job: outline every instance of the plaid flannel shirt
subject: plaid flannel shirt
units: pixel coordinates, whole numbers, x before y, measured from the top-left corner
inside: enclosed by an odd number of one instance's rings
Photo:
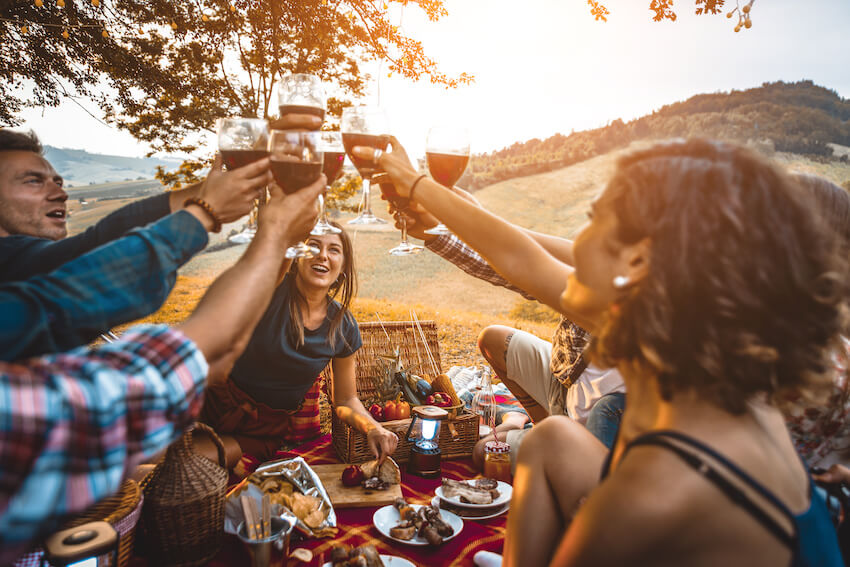
[[[116,491],[126,473],[144,459],[149,458],[172,443],[199,414],[208,366],[203,355],[185,335],[164,325],[142,325],[127,331],[121,340],[96,349],[81,348],[65,354],[50,355],[15,363],[0,363],[0,564],[8,564],[35,539],[57,528],[64,516],[77,514]]]
[[[550,362],[550,370],[557,380],[567,387],[571,386],[581,375],[589,364],[583,354],[590,338],[589,332],[562,316],[554,334],[552,352]],[[533,296],[511,284],[495,271],[480,255],[454,235],[442,235],[425,244],[427,248],[472,276],[497,286],[504,287],[520,294],[528,300],[537,300]]]
[[[62,352],[86,344],[113,326],[143,317],[155,311],[162,305],[175,283],[178,268],[207,245],[208,239],[202,224],[187,211],[179,211],[143,228],[135,229],[123,237],[80,256],[48,274],[31,277],[25,281],[0,284],[0,360],[10,361],[48,353]]]

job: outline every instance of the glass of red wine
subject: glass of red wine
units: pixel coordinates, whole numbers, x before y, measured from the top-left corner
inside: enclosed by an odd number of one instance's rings
[[[470,152],[469,131],[460,126],[448,125],[436,125],[429,130],[426,142],[426,158],[429,172],[432,178],[443,186],[450,188],[459,180],[466,168],[469,160]],[[429,234],[451,234],[444,224],[440,223],[436,226],[423,232]]]
[[[342,139],[346,153],[359,172],[363,181],[363,194],[360,214],[347,224],[387,224],[386,220],[377,217],[372,213],[371,206],[370,190],[371,178],[376,169],[373,161],[369,159],[362,159],[352,155],[352,149],[356,146],[365,146],[385,150],[389,143],[389,123],[383,111],[376,107],[362,106],[354,106],[343,109],[341,124]]]
[[[218,148],[225,166],[230,171],[244,166],[268,156],[269,127],[266,120],[253,118],[222,118],[217,121]],[[239,233],[230,237],[230,241],[236,243],[246,243],[252,239],[256,231],[257,201],[255,207],[244,229]]]
[[[319,117],[323,122],[326,108],[326,97],[321,81],[318,76],[307,74],[293,74],[282,79],[278,87],[278,97],[279,109],[281,116],[288,114],[309,114]]]
[[[268,147],[271,163],[271,171],[278,186],[287,194],[292,194],[316,181],[322,173],[323,165],[323,154],[321,148],[320,132],[304,132],[273,130],[269,138]],[[288,248],[285,255],[288,258],[311,257],[318,253],[318,248],[307,246],[303,241]]]
[[[320,133],[323,156],[323,171],[327,179],[326,194],[340,175],[345,157],[345,152],[340,132],[325,131]],[[340,229],[330,224],[328,219],[325,198],[321,193],[318,198],[320,210],[319,219],[311,232],[312,235],[323,235],[341,233]]]

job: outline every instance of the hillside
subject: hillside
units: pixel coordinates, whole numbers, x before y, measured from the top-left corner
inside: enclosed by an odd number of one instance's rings
[[[45,155],[59,174],[63,176],[69,186],[77,186],[144,179],[153,179],[157,166],[175,169],[182,161],[174,158],[139,158],[94,154],[81,150],[45,146]]]
[[[835,145],[850,146],[850,101],[839,97],[835,92],[806,80],[794,83],[776,82],[748,90],[696,95],[687,100],[665,106],[649,115],[627,122],[615,119],[606,127],[564,135],[557,134],[544,140],[534,139],[488,154],[472,156],[470,166],[459,184],[472,189],[479,189],[495,182],[558,169],[627,146],[634,141],[671,138],[705,137],[751,144],[768,154],[784,152],[815,156],[826,161],[850,159],[844,152],[835,152]]]

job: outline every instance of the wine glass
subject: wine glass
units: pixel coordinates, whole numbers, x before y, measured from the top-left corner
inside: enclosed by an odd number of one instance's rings
[[[429,130],[426,142],[426,156],[429,172],[434,180],[446,187],[452,188],[457,181],[461,177],[467,166],[470,154],[469,132],[466,128],[453,125],[436,125]],[[451,233],[442,222],[436,226],[423,231],[427,234],[438,235]]]
[[[341,173],[345,156],[345,152],[340,132],[320,132],[321,146],[323,153],[323,171],[327,179],[326,194]],[[340,229],[330,224],[328,220],[324,194],[318,196],[320,211],[319,219],[311,232],[312,235],[320,235],[341,233]]]
[[[401,225],[401,242],[395,247],[389,250],[389,254],[396,256],[400,256],[417,254],[424,250],[423,246],[412,244],[408,241],[406,218],[403,214],[400,215]],[[382,189],[385,196],[395,207],[399,212],[404,212],[409,205],[410,199],[400,197],[392,184],[383,184]]]
[[[273,130],[269,138],[268,146],[271,162],[271,170],[275,180],[284,193],[291,194],[315,182],[322,175],[323,161],[323,154],[321,150],[321,140],[319,132],[302,132],[278,130]],[[285,253],[286,258],[312,257],[319,252],[317,248],[308,246],[303,241],[296,245],[289,247]]]
[[[218,147],[225,167],[230,171],[244,166],[268,156],[268,148],[269,128],[267,120],[252,118],[220,118],[217,122]],[[254,208],[244,229],[239,233],[230,237],[230,241],[236,243],[245,243],[251,241],[256,231],[257,207],[258,203],[255,199]]]
[[[342,115],[341,123],[342,139],[346,152],[360,174],[363,181],[363,201],[360,214],[347,224],[387,224],[386,220],[376,217],[371,210],[370,188],[371,178],[376,169],[373,160],[359,158],[351,154],[354,146],[365,146],[386,151],[389,140],[389,127],[387,119],[383,111],[375,107],[363,106],[355,106],[345,108]]]
[[[326,107],[326,97],[321,81],[318,76],[307,74],[293,74],[282,79],[278,87],[278,97],[279,109],[281,116],[288,114],[311,114],[318,117],[323,121]]]

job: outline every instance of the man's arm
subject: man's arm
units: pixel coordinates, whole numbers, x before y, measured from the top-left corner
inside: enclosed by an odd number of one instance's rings
[[[166,217],[144,228],[137,229],[117,240],[79,257],[47,275],[33,277],[26,281],[0,285],[0,360],[11,361],[47,353],[61,352],[84,345],[113,326],[143,317],[153,312],[162,305],[174,285],[178,268],[207,245],[207,235],[202,224],[186,210]]]
[[[49,273],[65,263],[97,247],[119,238],[131,229],[149,224],[171,213],[171,194],[166,193],[129,204],[112,213],[84,232],[75,236],[56,241],[23,236],[0,237],[0,283],[22,280],[37,275]],[[230,172],[223,172],[218,159],[209,174],[195,194],[194,190],[189,191],[205,200],[223,223],[231,222],[248,213],[253,206],[253,201],[272,179],[268,166],[268,158]],[[188,209],[211,231],[212,225],[207,214],[196,205],[190,205]]]

